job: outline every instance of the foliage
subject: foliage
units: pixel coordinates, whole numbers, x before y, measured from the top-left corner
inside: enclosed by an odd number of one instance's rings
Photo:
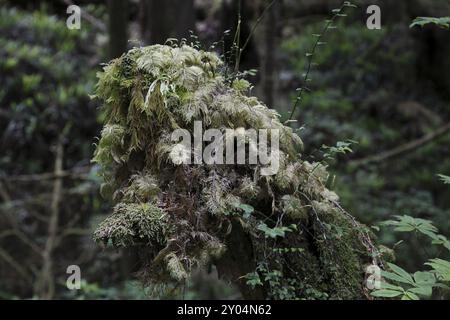
[[[8,123],[2,118],[1,132],[3,149],[7,148],[12,151],[1,156],[2,170],[11,173],[44,172],[52,167],[53,163],[48,163],[49,146],[53,144],[65,127],[70,126],[65,138],[72,140],[71,153],[78,154],[78,158],[87,158],[91,150],[87,137],[96,131],[96,118],[95,111],[89,101],[88,94],[93,87],[92,77],[95,73],[89,65],[89,55],[94,53],[83,48],[83,42],[89,42],[89,35],[86,30],[77,32],[67,29],[63,21],[39,11],[32,14],[2,7],[0,11],[0,68],[2,76],[0,80],[0,101],[9,118]],[[74,119],[85,119],[77,123],[70,123]],[[21,163],[24,168],[17,168],[16,163]],[[35,161],[26,161],[33,157]],[[72,162],[66,164],[72,167]]]
[[[310,159],[321,159],[325,150],[321,146],[334,146],[337,141],[357,141],[350,148],[354,151],[344,156],[334,157],[335,161],[326,161],[331,167],[329,173],[337,178],[331,180],[345,208],[366,224],[373,224],[390,218],[392,212],[407,213],[415,217],[433,220],[440,228],[442,234],[448,236],[450,231],[448,198],[435,177],[434,172],[446,172],[450,170],[447,153],[448,135],[419,149],[379,163],[356,165],[357,161],[397,147],[419,138],[436,129],[449,118],[448,97],[442,94],[446,89],[439,87],[442,62],[437,60],[431,65],[421,59],[423,53],[416,49],[424,44],[407,25],[410,21],[398,20],[389,23],[389,27],[376,30],[363,29],[359,20],[350,17],[337,23],[338,30],[327,35],[327,45],[321,47],[314,56],[315,65],[310,74],[311,81],[306,84],[301,76],[309,62],[305,55],[317,39],[296,34],[312,34],[322,26],[314,18],[302,25],[301,30],[292,25],[291,35],[283,40],[282,49],[289,61],[283,70],[289,88],[308,85],[309,90],[304,92],[301,105],[293,118],[302,125],[302,138],[306,141],[304,154]],[[397,261],[407,268],[419,269],[424,258],[423,250],[417,251],[418,242],[408,233],[394,234],[384,228],[379,236],[381,242],[392,245],[403,239],[403,251],[398,252]],[[441,43],[438,48],[431,49],[426,52],[441,52],[444,60],[447,50],[445,43]],[[289,114],[290,106],[286,103],[281,114]],[[438,249],[430,248],[433,253]],[[441,30],[430,30],[434,33]]]
[[[442,182],[446,184],[450,184],[450,177],[445,175],[439,174],[438,173],[438,177],[442,180]]]
[[[418,300],[422,298],[431,298],[434,288],[441,288],[448,289],[447,284],[450,280],[450,261],[435,258],[437,259],[430,259],[425,265],[431,266],[433,270],[429,271],[417,271],[412,275],[400,267],[392,263],[387,264],[391,271],[382,271],[381,275],[384,279],[379,289],[372,292],[372,296],[377,297],[388,298],[401,297],[402,300]],[[419,232],[432,239],[433,244],[443,245],[450,253],[450,243],[447,238],[441,235],[437,234],[437,228],[429,221],[423,219],[419,219],[404,215],[405,216],[398,216],[396,220],[389,220],[380,225],[387,226],[394,226],[394,231],[401,232]]]
[[[30,12],[14,9],[2,4],[0,12],[0,146],[3,151],[0,156],[0,186],[1,190],[0,219],[0,265],[1,291],[12,292],[19,298],[45,298],[60,297],[66,289],[64,285],[66,277],[65,269],[68,264],[80,263],[81,252],[87,257],[84,272],[87,278],[101,262],[96,250],[91,247],[86,247],[89,217],[101,211],[102,207],[96,195],[96,180],[93,174],[89,175],[89,159],[93,151],[92,138],[98,130],[96,109],[87,96],[94,88],[95,62],[98,53],[95,48],[95,34],[87,24],[80,30],[68,30],[64,19],[51,15],[43,9]],[[58,199],[55,195],[55,180],[54,171],[58,144],[62,144],[61,161],[62,170],[67,170]],[[56,225],[50,228],[50,221],[57,221]],[[91,262],[98,257],[98,263]],[[50,263],[55,267],[47,268]]]
[[[351,149],[351,145],[355,143],[355,141],[349,140],[345,141],[338,141],[335,146],[329,146],[323,145],[322,148],[324,151],[323,158],[324,156],[324,161],[332,160],[336,158],[337,155],[342,154],[353,153],[353,150]]]
[[[412,27],[417,26],[423,27],[428,24],[433,24],[439,26],[443,28],[447,28],[447,30],[450,26],[450,17],[443,17],[439,18],[431,17],[418,17],[411,23],[410,28],[414,28]]]
[[[309,77],[311,71],[313,66],[313,59],[316,52],[317,48],[326,44],[323,39],[328,31],[332,29],[336,29],[336,25],[334,25],[338,18],[348,16],[344,11],[348,8],[356,8],[357,6],[353,4],[349,1],[344,1],[340,7],[332,10],[332,15],[330,19],[326,20],[323,28],[321,33],[317,34],[317,33],[312,34],[316,39],[310,50],[306,53],[306,57],[308,60],[307,66],[303,78],[304,86],[296,89],[298,93],[296,97],[288,120],[292,120],[297,108],[301,102],[303,97],[304,92],[310,90],[307,86],[308,82],[312,80]]]

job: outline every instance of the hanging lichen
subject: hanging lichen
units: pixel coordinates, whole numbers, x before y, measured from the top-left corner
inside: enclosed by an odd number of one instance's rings
[[[103,178],[102,195],[111,196],[116,203],[113,215],[105,220],[95,232],[95,239],[106,244],[125,247],[138,246],[145,255],[142,271],[148,281],[184,281],[193,269],[211,263],[216,265],[219,273],[238,284],[244,297],[285,299],[296,298],[363,298],[364,264],[373,262],[374,251],[366,230],[339,206],[337,195],[325,188],[328,173],[322,165],[301,160],[302,142],[298,135],[279,121],[279,115],[254,97],[246,96],[250,84],[242,79],[227,81],[222,74],[222,61],[213,53],[200,51],[188,46],[175,47],[156,45],[131,50],[105,67],[99,78],[96,97],[102,101],[106,119],[93,161],[100,165]],[[170,139],[174,129],[183,128],[193,133],[194,121],[201,121],[204,128],[233,129],[278,129],[280,133],[280,166],[277,174],[270,176],[261,174],[261,165],[231,165],[181,164],[169,156],[177,144]]]

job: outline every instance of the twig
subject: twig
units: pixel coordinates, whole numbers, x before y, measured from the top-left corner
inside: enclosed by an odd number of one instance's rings
[[[241,57],[243,51],[244,51],[248,44],[251,39],[251,38],[256,30],[256,29],[266,13],[274,4],[276,1],[277,0],[272,0],[264,9],[263,11],[256,21],[251,30],[242,47],[239,51],[239,62]]]
[[[303,81],[306,85],[309,79],[309,75],[311,71],[313,62],[313,57],[319,45],[322,44],[321,40],[326,34],[329,29],[331,29],[332,25],[339,16],[346,16],[342,12],[345,7],[354,6],[349,1],[344,1],[340,8],[333,10],[333,14],[331,18],[327,20],[325,25],[321,33],[317,35],[317,38],[310,52],[307,53],[308,63],[306,72]],[[302,87],[298,89],[299,92],[296,98],[288,120],[285,122],[289,122],[291,121],[300,101],[302,100],[303,92],[308,89],[306,87]]]
[[[379,163],[415,150],[433,141],[450,132],[450,123],[447,124],[432,132],[420,138],[407,143],[395,148],[391,150],[386,151],[379,154],[361,159],[350,161],[349,165],[357,167],[373,163]]]
[[[73,168],[69,170],[63,170],[58,173],[53,172],[49,172],[45,173],[24,175],[9,176],[3,177],[9,181],[30,182],[56,179],[63,178],[69,178],[74,179],[85,180],[89,179],[88,173],[91,167],[89,166],[85,166],[83,167],[79,167]]]
[[[18,230],[14,229],[10,229],[0,233],[0,239],[3,238],[10,236],[15,236],[32,249],[38,256],[42,256],[42,249],[34,243],[22,232]]]
[[[31,277],[28,273],[25,268],[23,268],[21,264],[17,261],[7,252],[4,249],[0,248],[0,258],[10,265],[11,267],[25,279],[29,282],[32,282]]]
[[[264,9],[263,11],[256,21],[251,30],[242,47],[243,48],[239,48],[240,35],[241,19],[240,8],[239,11],[238,26],[239,30],[237,46],[238,50],[235,66],[235,72],[239,72],[239,66],[242,54],[245,49],[250,41],[257,27],[263,18],[265,14],[273,5],[277,0],[272,0]]]
[[[48,229],[48,236],[42,256],[43,256],[43,265],[41,270],[40,289],[40,296],[46,299],[52,299],[54,295],[55,285],[53,274],[53,259],[52,255],[56,244],[57,235],[60,210],[59,211],[59,206],[62,194],[62,178],[60,177],[54,181],[53,194],[51,204],[51,214]],[[54,175],[59,176],[63,171],[63,137],[62,134],[59,138],[56,150]]]
[[[10,196],[8,191],[6,187],[2,181],[1,182],[1,177],[0,180],[0,195],[2,198],[4,202],[10,202],[11,200],[11,196]]]
[[[11,200],[10,202],[6,202],[0,206],[0,210],[6,210],[14,207],[21,206],[32,203],[40,203],[44,204],[44,205],[48,203],[48,199],[51,199],[52,193],[47,192],[33,195],[32,197],[28,197],[24,199]],[[75,195],[83,195],[88,193],[94,190],[97,190],[97,187],[92,186],[91,188],[84,190],[80,191],[77,187],[72,188],[62,192],[62,195],[66,196]],[[38,215],[34,212],[32,214],[42,221],[47,221],[46,217]]]

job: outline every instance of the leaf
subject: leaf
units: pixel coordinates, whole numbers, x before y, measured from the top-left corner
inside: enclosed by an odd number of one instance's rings
[[[418,26],[422,27],[428,24],[434,24],[444,28],[449,28],[450,26],[450,17],[434,18],[436,17],[416,17],[418,18],[414,19],[409,28],[413,28],[414,26]]]
[[[432,285],[436,283],[436,279],[434,275],[430,272],[423,272],[419,271],[415,273],[414,274],[414,279],[415,283],[419,285],[419,286],[428,285],[428,286]]]
[[[239,204],[239,206],[238,207],[244,211],[244,216],[252,214],[254,212],[254,208],[251,206],[247,204]]]
[[[244,277],[247,281],[245,283],[253,288],[257,286],[263,285],[257,272],[253,272],[245,275]]]
[[[402,298],[402,300],[420,300],[420,299],[417,295],[412,292],[411,293],[408,289],[407,293],[406,291],[404,295]]]
[[[446,184],[450,185],[450,176],[448,176],[441,174],[439,174],[437,175],[444,184]]]
[[[264,232],[265,236],[271,238],[275,239],[277,237],[284,237],[286,231],[290,231],[290,229],[286,227],[283,227],[269,228],[266,224],[262,223],[258,226],[258,230],[260,230]]]
[[[389,283],[385,282],[381,282],[380,285],[380,289],[385,289],[397,291],[403,291],[403,288],[399,286],[393,285]]]
[[[400,291],[385,289],[381,289],[372,292],[371,295],[375,297],[381,297],[390,298],[400,296],[405,291]]]
[[[408,284],[414,284],[409,281],[410,280],[405,279],[402,277],[394,273],[389,272],[381,270],[381,276],[383,277],[394,281],[403,283]]]
[[[387,220],[379,225],[386,226],[395,226],[394,230],[398,232],[409,232],[416,231],[421,233],[431,238],[431,239],[435,239],[437,235],[438,229],[433,225],[431,221],[423,219],[418,218],[414,218],[408,215],[396,216],[396,220]]]
[[[430,261],[424,264],[431,266],[438,275],[444,281],[450,281],[450,262],[445,260],[439,259],[434,259],[428,260]]]
[[[409,289],[407,292],[411,292],[420,295],[420,296],[429,297],[432,295],[432,287],[430,286],[424,286],[422,287],[418,287]]]
[[[412,277],[408,272],[396,265],[391,263],[387,263],[388,265],[392,270],[393,271],[402,278],[409,282],[409,283],[414,284],[414,281]]]

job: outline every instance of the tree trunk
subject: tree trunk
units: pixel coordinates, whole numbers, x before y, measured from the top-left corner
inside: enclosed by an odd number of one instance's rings
[[[128,2],[126,1],[108,0],[108,10],[109,18],[108,22],[109,42],[109,54],[110,58],[116,58],[122,55],[127,49],[127,41],[128,35],[127,31],[128,17]]]
[[[164,44],[168,38],[175,38],[180,39],[189,37],[189,31],[195,29],[195,21],[194,0],[167,0],[163,1],[147,0],[141,0],[141,5],[144,15],[141,21],[141,32],[142,38],[145,44]]]
[[[280,1],[276,1],[268,12],[265,25],[265,32],[264,55],[262,75],[262,87],[264,94],[264,100],[269,105],[274,105],[274,95],[276,88],[277,69],[276,62],[276,49],[278,46],[279,27],[278,22],[280,18],[281,5]]]

